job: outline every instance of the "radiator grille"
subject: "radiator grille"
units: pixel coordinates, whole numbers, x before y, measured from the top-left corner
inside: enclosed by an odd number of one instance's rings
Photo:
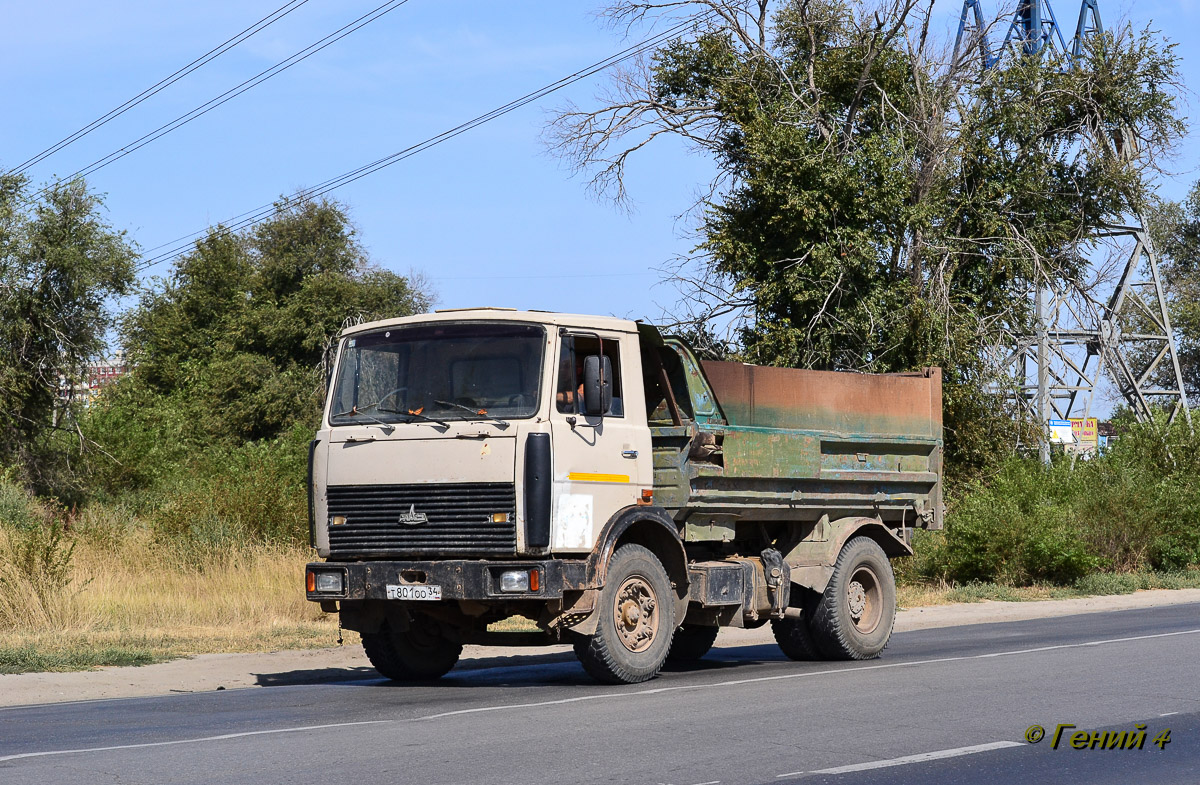
[[[331,556],[494,555],[516,553],[515,488],[514,483],[461,483],[442,484],[331,486],[327,492],[329,516],[345,516],[345,524],[328,526]],[[401,516],[410,513],[427,516],[427,522],[416,525],[400,523]],[[508,513],[508,522],[492,522],[495,513]]]

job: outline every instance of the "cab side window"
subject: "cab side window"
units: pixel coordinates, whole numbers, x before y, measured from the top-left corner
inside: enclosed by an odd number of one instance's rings
[[[559,360],[558,380],[556,388],[556,407],[559,412],[572,414],[576,413],[577,388],[582,382],[577,383],[573,347],[573,338],[564,338]]]
[[[612,393],[612,403],[604,415],[619,417],[624,415],[620,363],[620,348],[618,340],[599,340],[590,336],[569,336],[564,340],[559,359],[558,381],[556,395],[556,406],[559,412],[571,414],[584,414],[583,386],[584,382],[584,361],[586,357],[602,354],[609,359],[612,371],[610,382]]]

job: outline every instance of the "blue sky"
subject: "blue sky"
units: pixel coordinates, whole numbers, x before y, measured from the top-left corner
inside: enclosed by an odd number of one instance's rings
[[[110,220],[146,250],[418,142],[612,53],[629,43],[599,22],[593,1],[501,3],[466,0],[412,0],[403,7],[202,118],[91,176],[92,188],[106,194]],[[588,106],[604,79],[597,77],[335,192],[348,207],[374,263],[399,272],[420,271],[432,281],[439,307],[498,305],[657,319],[677,304],[676,290],[661,282],[660,268],[695,245],[682,214],[712,172],[710,163],[667,141],[646,149],[630,168],[631,215],[595,199],[543,146],[538,136],[551,111],[569,98]],[[8,2],[0,29],[0,58],[5,110],[0,116],[0,169],[15,165],[102,114],[276,8],[284,0],[208,0],[204,3],[92,2]],[[311,0],[287,18],[30,171],[35,183],[71,173],[280,60],[376,6],[383,0]],[[1200,83],[1200,6],[1196,1],[1100,2],[1105,25],[1123,20],[1164,29],[1178,44],[1188,88]],[[1200,137],[1194,132],[1161,193],[1179,199],[1195,178]],[[957,22],[959,2],[940,0],[938,10],[946,36]],[[1054,9],[1069,36],[1078,12],[1078,4],[1057,2]]]

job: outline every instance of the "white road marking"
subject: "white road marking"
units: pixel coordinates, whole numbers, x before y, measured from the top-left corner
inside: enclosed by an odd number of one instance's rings
[[[1161,717],[1173,716],[1178,714],[1181,712],[1176,711],[1174,712],[1170,712],[1158,715]]]
[[[1200,633],[1200,628],[1182,631],[1032,648],[994,653],[829,669],[818,671],[729,680],[708,684],[667,686],[644,690],[602,693],[548,701],[480,707],[446,712],[403,720],[384,720],[352,722],[251,731],[206,737],[157,742],[89,748],[43,751],[0,756],[0,762],[28,758],[220,741],[243,737],[298,732],[332,728],[425,721],[454,716],[567,704],[595,700],[632,698],[681,691],[692,691],[871,670],[889,669],[974,660],[1002,656],[1012,656],[1194,634]]]
[[[809,678],[826,675],[875,670],[911,667],[923,665],[965,661],[1005,656],[1012,656],[1136,641],[1200,633],[1200,628],[1182,631],[1091,641],[1073,644],[1065,644],[984,654],[858,666],[853,666],[815,671],[729,680],[707,684],[667,686],[644,690],[614,692],[586,695],[548,701],[480,707],[446,712],[415,718],[409,721],[419,721],[471,714],[559,705],[597,700],[632,698],[678,691],[693,691],[786,680]]]
[[[800,771],[777,775],[777,779],[807,774],[842,774],[937,760],[979,753],[1006,748],[1028,746],[1022,743],[1011,741],[998,741],[990,743],[923,753],[891,759],[842,766],[813,771]]]
[[[233,733],[207,737],[100,747],[32,752],[0,756],[0,762],[28,758],[141,748],[147,748],[217,741],[253,736],[288,733],[342,727],[392,723],[392,720],[376,720],[294,727]]]

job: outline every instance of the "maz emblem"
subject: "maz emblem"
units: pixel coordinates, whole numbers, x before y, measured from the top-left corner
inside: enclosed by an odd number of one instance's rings
[[[415,511],[415,504],[412,504],[408,512],[402,512],[398,519],[399,523],[412,526],[424,524],[428,522],[428,518],[425,513]]]

